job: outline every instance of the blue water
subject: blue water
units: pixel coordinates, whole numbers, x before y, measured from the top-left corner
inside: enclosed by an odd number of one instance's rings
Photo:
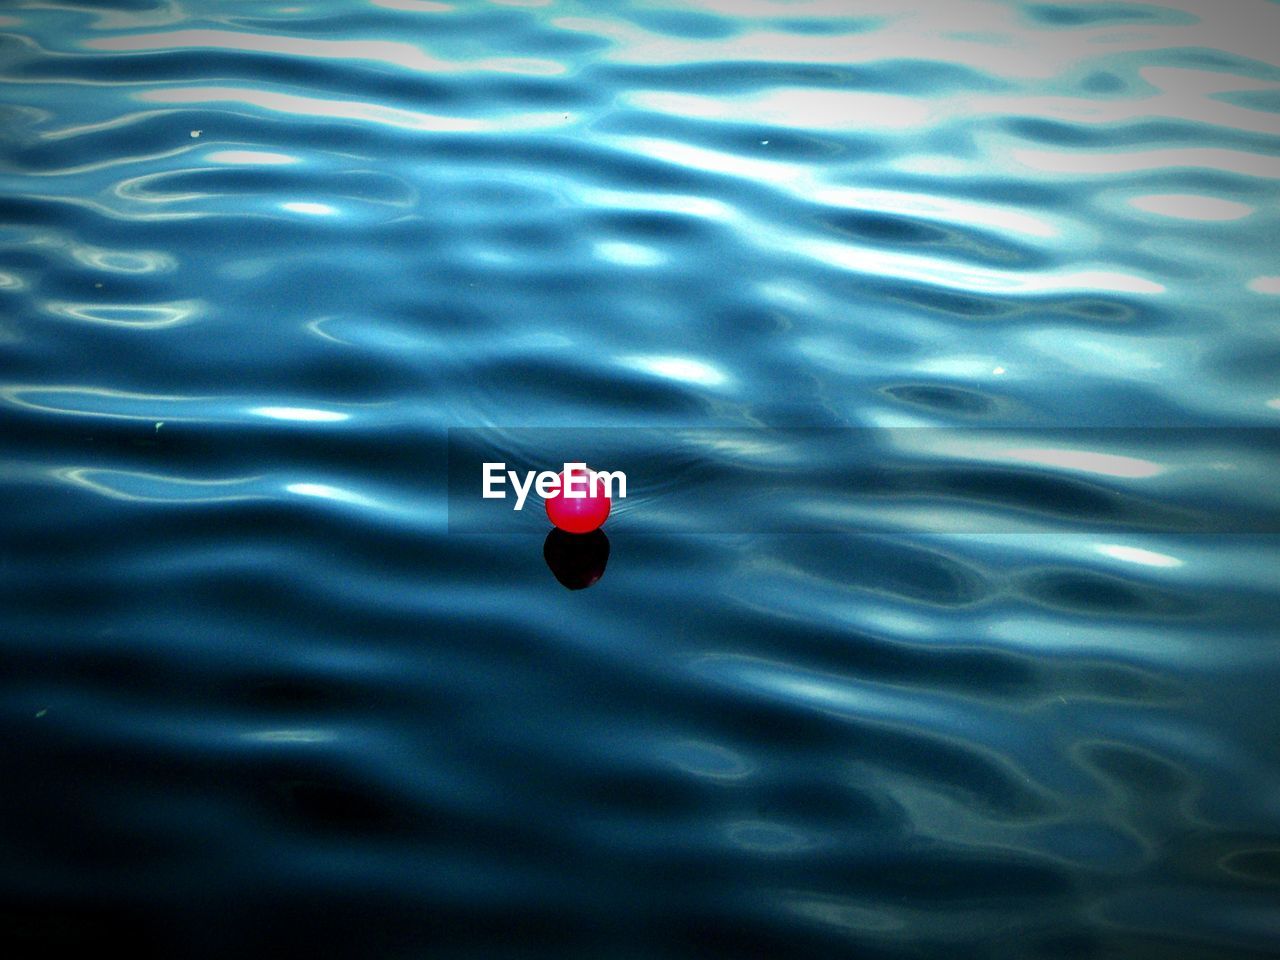
[[[0,6],[0,939],[6,957],[124,947],[134,956],[433,958],[1247,958],[1280,956],[1280,587],[1274,430],[1280,420],[1280,5],[1259,0],[1060,4],[719,0],[680,2],[31,2]],[[573,428],[589,457],[631,457],[633,486],[589,551],[552,540],[538,505],[465,530],[451,508],[468,496],[446,469],[449,433],[466,427],[514,458],[559,467],[529,428]]]

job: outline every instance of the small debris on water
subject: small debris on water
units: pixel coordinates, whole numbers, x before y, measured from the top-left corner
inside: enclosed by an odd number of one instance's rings
[[[48,708],[43,708],[36,712],[35,717],[40,718],[44,717],[48,712]]]
[[[155,429],[157,432],[161,429],[164,424],[164,421],[160,421],[155,423]]]
[[[202,130],[197,129],[190,132],[190,138],[198,138],[202,135]]]

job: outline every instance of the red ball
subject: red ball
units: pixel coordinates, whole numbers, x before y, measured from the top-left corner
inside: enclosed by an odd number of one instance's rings
[[[589,533],[599,528],[608,517],[611,509],[611,500],[605,493],[604,485],[596,473],[588,468],[585,472],[580,470],[574,472],[573,487],[576,492],[586,491],[587,495],[582,497],[571,497],[564,495],[565,473],[559,474],[559,487],[544,501],[547,515],[552,524],[567,533],[580,534]]]

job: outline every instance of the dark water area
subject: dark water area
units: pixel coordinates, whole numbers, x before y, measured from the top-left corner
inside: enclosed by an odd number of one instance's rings
[[[871,0],[627,2],[18,2],[0,9],[0,954],[47,957],[124,947],[132,957],[585,958],[1256,958],[1280,956],[1280,554],[1276,547],[1280,406],[1280,5],[1263,0],[1040,4]],[[590,541],[551,535],[539,500],[471,522],[481,477],[448,454],[459,437],[521,465],[559,468],[561,455],[628,464],[630,489]],[[573,431],[575,453],[545,441],[550,430]]]

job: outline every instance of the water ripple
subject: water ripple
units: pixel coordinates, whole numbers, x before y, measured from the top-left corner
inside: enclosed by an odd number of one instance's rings
[[[1280,417],[1276,183],[1280,178],[1280,6],[1263,0],[1028,3],[734,0],[593,4],[577,0],[54,3],[30,0],[0,13],[0,587],[5,796],[0,802],[9,955],[126,944],[141,957],[320,954],[363,957],[1274,956],[1280,784],[1274,759],[1276,428]],[[541,505],[513,517],[509,536],[454,533],[448,432],[462,428],[531,467],[564,455],[627,459],[633,487],[611,516],[607,572],[590,590],[564,591],[543,564]],[[550,428],[574,428],[572,451],[556,448]]]

